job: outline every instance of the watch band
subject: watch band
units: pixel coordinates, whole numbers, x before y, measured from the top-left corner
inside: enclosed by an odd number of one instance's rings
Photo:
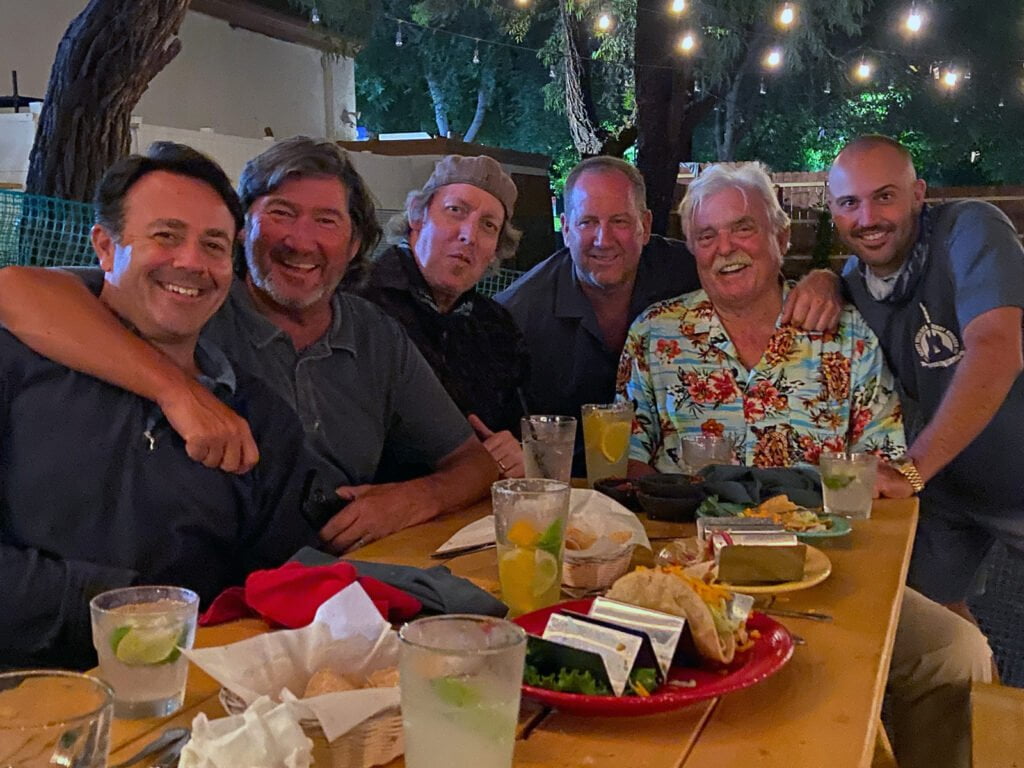
[[[925,485],[924,481],[919,471],[911,458],[904,457],[892,463],[893,468],[902,474],[909,482],[915,494],[919,493],[924,489]]]

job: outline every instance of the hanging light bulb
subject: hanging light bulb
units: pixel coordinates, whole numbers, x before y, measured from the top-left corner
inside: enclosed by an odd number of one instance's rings
[[[600,32],[604,33],[609,31],[612,27],[612,17],[606,12],[602,12],[599,16],[597,22],[597,27]]]
[[[775,48],[768,52],[764,60],[764,65],[771,69],[777,69],[782,63],[783,58],[781,49]]]
[[[832,90],[830,81],[828,80],[827,80],[823,89],[824,94],[831,94]]]
[[[948,69],[942,77],[942,82],[947,88],[951,89],[957,86],[959,79],[959,75],[954,69]]]
[[[795,20],[796,11],[792,4],[786,2],[781,9],[777,17],[778,24],[783,27],[788,27],[792,25]]]
[[[953,119],[953,123],[955,124],[959,124],[960,120],[958,115],[954,114]]]
[[[912,5],[910,10],[906,16],[904,22],[905,29],[911,34],[917,34],[922,28],[924,20],[923,15],[916,7],[916,5]]]
[[[854,74],[857,79],[864,81],[871,77],[873,69],[870,63],[862,59],[855,69]]]
[[[685,0],[672,0],[670,7],[670,11],[676,14],[680,14],[686,10],[686,4]]]
[[[321,20],[320,14],[318,9],[315,5],[311,10],[310,17],[311,22],[314,26],[320,24]]]
[[[402,36],[402,23],[403,22],[399,21],[397,27],[395,39],[395,43],[394,43],[396,47],[402,47],[404,43]]]
[[[1000,98],[1000,99],[997,106],[1000,108],[1004,108],[1005,106],[1005,102],[1003,98]]]
[[[760,95],[766,95],[767,91],[765,80],[762,78],[760,82],[759,91]]]
[[[475,42],[472,60],[472,64],[480,64],[479,49],[479,40],[476,40]]]
[[[553,80],[557,77],[556,71],[554,65],[551,65],[549,69],[549,78]]]
[[[680,39],[678,45],[679,49],[684,53],[691,53],[696,46],[696,36],[691,32],[686,32]]]
[[[516,0],[516,5],[520,6],[521,7],[525,7],[529,5],[530,4],[530,0]]]

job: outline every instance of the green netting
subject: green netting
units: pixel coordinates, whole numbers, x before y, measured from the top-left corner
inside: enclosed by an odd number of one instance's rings
[[[502,269],[498,273],[485,277],[477,284],[476,289],[485,296],[491,296],[505,289],[520,276],[524,272],[510,269]]]
[[[93,208],[88,204],[0,189],[0,266],[12,265],[63,266],[90,265],[96,262],[91,246],[89,233],[93,222]]]

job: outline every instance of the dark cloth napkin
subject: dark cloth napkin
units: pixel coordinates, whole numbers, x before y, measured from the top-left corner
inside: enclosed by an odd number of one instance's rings
[[[304,627],[311,623],[320,605],[357,580],[384,618],[394,623],[410,619],[423,609],[420,601],[400,589],[370,577],[360,575],[351,564],[330,558],[330,564],[309,566],[298,562],[289,562],[276,569],[255,571],[248,576],[244,587],[231,587],[220,594],[198,620],[201,626],[208,626],[242,618],[257,616],[274,625],[289,628]]]
[[[722,501],[751,505],[756,505],[771,497],[784,494],[795,504],[805,507],[817,507],[822,505],[820,474],[814,469],[801,467],[783,468],[756,468],[732,465],[713,465],[702,469],[701,474],[704,478],[704,486],[708,495],[715,495]]]
[[[421,602],[425,612],[438,614],[467,613],[504,617],[508,609],[506,605],[468,580],[453,575],[447,567],[440,565],[424,569],[409,566],[353,560],[342,560],[353,566],[360,577],[369,577],[398,588],[415,597]],[[337,562],[337,558],[310,547],[304,547],[291,560],[309,565],[313,565]]]

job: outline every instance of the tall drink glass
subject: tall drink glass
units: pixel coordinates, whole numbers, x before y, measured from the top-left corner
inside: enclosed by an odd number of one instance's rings
[[[74,766],[78,768],[104,768],[107,764],[113,697],[111,689],[102,681],[83,674],[54,670],[28,670],[0,674],[0,766],[15,766],[19,768],[49,768],[53,766]]]
[[[194,640],[199,596],[190,590],[172,586],[144,586],[111,590],[96,597],[90,602],[93,640],[100,661],[100,675],[114,690],[116,715],[121,718],[138,718],[168,715],[179,709],[183,702],[189,661],[179,651],[183,648],[191,648]]]
[[[608,477],[626,477],[633,411],[632,405],[626,401],[608,404],[584,404],[581,409],[582,415],[588,484],[591,488],[596,481]]]
[[[559,600],[564,549],[564,538],[569,506],[570,489],[567,483],[545,479],[508,479],[492,484],[492,504],[494,513],[499,577],[503,601],[508,605],[512,616],[521,615],[555,603]]]
[[[512,762],[526,646],[526,632],[510,622],[490,617],[454,614],[420,619],[401,628],[400,683],[406,767],[411,768],[509,768]]]
[[[547,415],[531,415],[521,419],[521,429],[525,468],[525,477],[530,478],[544,478],[558,480],[568,483],[571,478],[571,473],[577,422],[574,417]]]
[[[877,472],[877,456],[869,453],[844,453],[822,452],[819,461],[823,490],[824,511],[828,514],[843,516],[853,519],[868,519],[870,515]]]

